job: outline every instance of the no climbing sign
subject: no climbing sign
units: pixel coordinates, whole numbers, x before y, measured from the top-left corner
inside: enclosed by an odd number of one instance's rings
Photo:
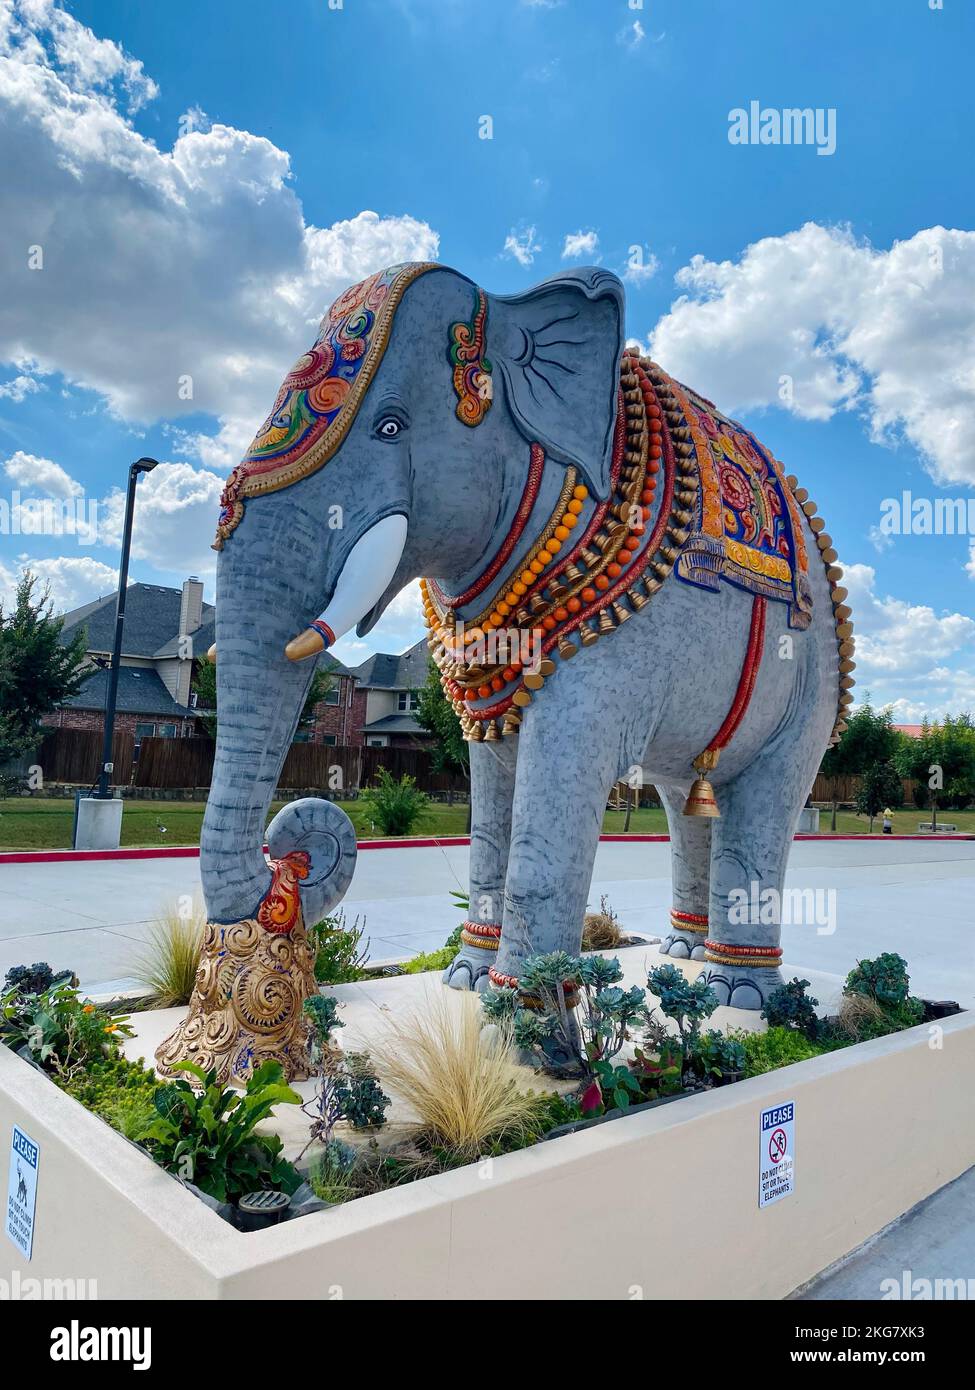
[[[759,1167],[759,1207],[763,1207],[791,1194],[794,1190],[795,1142],[795,1102],[788,1102],[761,1112]]]

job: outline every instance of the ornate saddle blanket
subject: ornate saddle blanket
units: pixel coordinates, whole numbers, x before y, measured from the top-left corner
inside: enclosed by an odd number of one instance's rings
[[[790,488],[786,485],[781,465],[746,428],[723,415],[713,404],[657,369],[676,399],[684,423],[671,428],[675,444],[695,461],[700,482],[690,534],[673,572],[682,581],[717,590],[722,578],[749,592],[788,603],[790,627],[807,628],[813,606],[808,579],[808,558],[802,532],[800,511]]]

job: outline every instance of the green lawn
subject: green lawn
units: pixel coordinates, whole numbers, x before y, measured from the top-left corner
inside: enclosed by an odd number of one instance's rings
[[[40,798],[16,798],[0,801],[0,850],[53,849],[70,848],[74,804],[68,800]],[[204,808],[203,803],[126,800],[122,820],[122,845],[134,847],[198,845]],[[466,829],[467,806],[433,803],[414,833],[421,836],[463,835]],[[632,833],[667,833],[667,826],[663,810],[645,807],[632,813],[630,827]],[[375,838],[379,832],[370,824],[367,805],[360,802],[342,802],[360,839]],[[928,819],[927,814],[912,809],[895,812],[894,827],[896,833],[916,833],[919,821]],[[846,834],[868,833],[868,821],[851,812],[839,811],[836,831]],[[956,825],[959,830],[975,832],[975,811],[942,813],[939,818]],[[605,832],[622,833],[624,819],[623,811],[606,811],[603,828]],[[830,831],[829,812],[820,813],[822,831]],[[284,803],[274,802],[272,814]]]

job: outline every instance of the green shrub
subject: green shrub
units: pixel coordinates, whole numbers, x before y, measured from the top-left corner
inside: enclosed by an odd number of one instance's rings
[[[146,1118],[145,1129],[155,1119],[154,1097],[161,1084],[153,1071],[146,1068],[141,1061],[131,1062],[121,1054],[94,1060],[85,1068],[68,1077],[55,1079],[65,1092],[131,1139],[137,1140],[143,1136],[132,1131],[139,1128],[134,1117],[139,1116]]]
[[[308,1181],[315,1195],[321,1200],[333,1205],[349,1200],[358,1195],[358,1188],[355,1179],[357,1156],[355,1148],[336,1139],[329,1139],[324,1145],[320,1153],[316,1155],[310,1166]]]
[[[416,787],[414,779],[405,773],[397,782],[385,767],[378,769],[375,784],[364,791],[360,798],[369,807],[372,816],[384,834],[390,836],[407,836],[423,817],[430,803],[430,798]]]
[[[78,986],[77,977],[69,970],[57,972],[46,962],[36,962],[31,965],[13,966],[6,972],[4,990],[14,992],[19,996],[44,994],[54,985]]]
[[[160,1086],[153,1097],[157,1116],[145,1137],[150,1152],[160,1166],[195,1185],[220,1202],[234,1202],[246,1193],[270,1187],[293,1193],[302,1181],[296,1169],[283,1156],[280,1137],[255,1134],[255,1127],[270,1114],[275,1104],[301,1104],[301,1097],[283,1082],[283,1067],[271,1060],[258,1067],[247,1080],[245,1091],[218,1085],[216,1068],[205,1071],[194,1063],[183,1061],[175,1067],[194,1077],[199,1084],[198,1090],[181,1078]]]
[[[710,1029],[698,1036],[691,1050],[689,1061],[692,1070],[702,1079],[722,1077],[730,1073],[741,1073],[745,1071],[747,1059],[742,1042],[736,1034],[727,1035],[718,1030]]]
[[[766,1073],[818,1055],[823,1049],[810,1041],[801,1033],[794,1029],[774,1025],[766,1031],[736,1035],[745,1055],[745,1075],[751,1077]]]
[[[618,987],[623,975],[618,960],[592,955],[571,956],[563,951],[529,957],[521,968],[518,989],[504,987],[487,990],[481,997],[483,1013],[493,1022],[511,1027],[515,1044],[524,1051],[536,1054],[542,1066],[570,1067],[592,1081],[596,1080],[595,1063],[609,1060],[619,1052],[634,1026],[646,1021],[645,991],[635,986],[628,990]],[[566,992],[574,989],[579,991],[579,1006],[572,1011],[566,1007]],[[521,1003],[521,992],[541,1001],[540,1009],[523,1007]]]
[[[884,1007],[902,1005],[909,997],[909,978],[906,961],[898,954],[887,952],[872,960],[859,961],[854,969],[848,975],[843,993],[851,994],[855,993],[864,994],[874,999]]]
[[[367,972],[362,968],[368,956],[368,941],[362,942],[364,927],[360,927],[358,917],[351,927],[346,927],[344,913],[340,910],[337,914],[327,917],[309,929],[309,936],[316,953],[314,970],[316,981],[321,984],[336,984],[353,982],[366,978]]]
[[[718,1006],[717,995],[701,977],[691,982],[677,967],[667,963],[652,969],[648,975],[648,988],[659,1000],[660,1012],[677,1023],[679,1043],[686,1069],[689,1064],[702,1024]]]
[[[358,1053],[348,1052],[343,1056],[343,1069],[336,1088],[336,1098],[343,1117],[354,1129],[366,1129],[381,1126],[386,1123],[386,1111],[392,1102],[382,1089],[376,1076],[371,1070],[368,1053]]]
[[[766,1000],[760,1016],[767,1021],[770,1027],[780,1026],[795,1028],[813,1041],[817,1037],[821,1025],[816,1010],[819,1000],[806,994],[810,981],[796,978],[772,991]]]
[[[862,1030],[860,1040],[915,1026],[923,1020],[924,1005],[922,1000],[910,995],[906,961],[897,953],[883,953],[875,959],[860,961],[848,975],[844,990],[846,998],[866,998],[876,1004],[883,1013],[884,1021],[874,1020],[872,1025]],[[840,1018],[844,1018],[844,1011],[841,1007]]]
[[[19,994],[15,988],[0,998],[0,1039],[11,1048],[26,1047],[33,1061],[52,1073],[67,1076],[101,1058],[117,1054],[119,1040],[134,1035],[125,1016],[111,1014],[83,998],[75,988],[61,984],[56,984],[41,994]]]

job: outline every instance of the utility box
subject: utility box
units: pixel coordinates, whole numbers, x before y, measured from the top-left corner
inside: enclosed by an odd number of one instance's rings
[[[110,850],[119,848],[123,805],[121,798],[100,798],[79,793],[76,797],[73,847],[77,850]]]

